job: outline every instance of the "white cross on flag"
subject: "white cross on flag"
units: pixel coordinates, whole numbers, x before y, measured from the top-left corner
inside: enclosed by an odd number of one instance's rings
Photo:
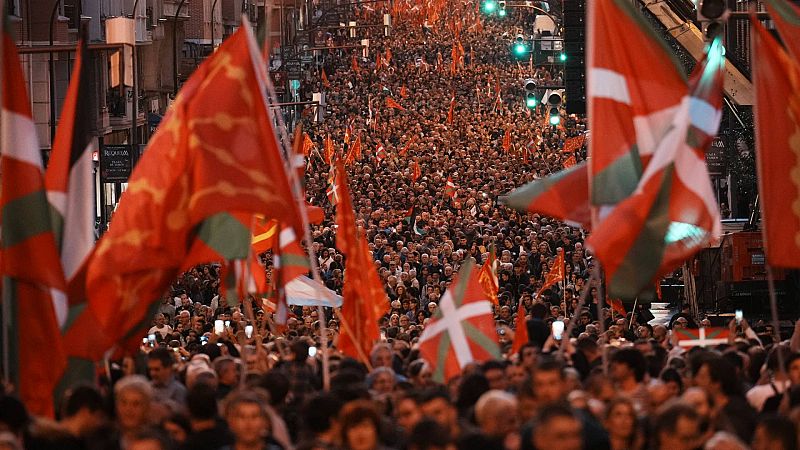
[[[474,260],[470,258],[462,267],[458,275],[440,300],[438,309],[432,320],[425,328],[420,338],[419,344],[421,356],[434,366],[434,379],[442,383],[459,374],[466,365],[472,362],[500,358],[500,353],[492,310],[492,305],[479,283]]]

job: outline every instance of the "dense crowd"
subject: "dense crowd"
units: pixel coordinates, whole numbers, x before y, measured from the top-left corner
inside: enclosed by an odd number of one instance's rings
[[[322,123],[306,117],[304,127],[318,147],[311,154],[305,185],[311,204],[326,206],[326,221],[313,228],[313,250],[326,286],[341,294],[345,259],[336,245],[335,211],[327,196],[329,167],[322,153],[324,138],[331,137],[342,157],[359,134],[364,155],[348,167],[358,223],[365,229],[376,268],[385,287],[391,312],[380,320],[381,337],[364,362],[342,355],[336,347],[340,324],[331,310],[295,306],[285,327],[276,327],[268,306],[251,298],[243,304],[221,296],[218,265],[200,266],[182,275],[164,296],[139,352],[106,365],[96,386],[82,385],[67,389],[59,399],[57,420],[30,417],[11,391],[0,399],[0,449],[358,449],[643,449],[797,449],[800,399],[800,328],[787,343],[775,343],[771,333],[756,333],[745,320],[730,323],[730,342],[712,347],[685,348],[677,344],[675,329],[707,325],[683,310],[664,325],[649,326],[646,308],[619,317],[608,308],[598,311],[599,287],[592,279],[593,259],[583,246],[584,231],[542,216],[519,213],[498,204],[498,197],[525,183],[561,169],[569,155],[561,152],[566,139],[586,131],[584,117],[565,116],[559,126],[548,125],[545,108],[525,108],[522,81],[532,77],[544,85],[561,83],[561,67],[515,60],[508,47],[518,33],[532,34],[533,15],[513,9],[504,20],[477,22],[474,2],[454,2],[437,23],[418,23],[411,12],[395,21],[391,36],[366,28],[371,57],[353,59],[352,49],[328,49],[302,83],[303,96],[324,90],[328,107]],[[467,365],[459,376],[440,384],[433,379],[432,362],[420,358],[417,340],[466,257],[483,263],[494,245],[499,261],[499,303],[494,312],[503,358]],[[560,248],[566,256],[566,280],[546,289],[539,289]],[[515,333],[525,325],[530,340],[515,352],[510,349]],[[550,330],[554,320],[574,323],[560,341]],[[464,51],[454,68],[451,49],[459,40]],[[387,96],[400,103],[405,110],[386,108]],[[455,184],[455,196],[444,195],[448,178]],[[330,380],[324,379],[323,355],[327,357]],[[413,161],[419,164],[421,176],[413,181]],[[332,28],[329,42],[343,41]],[[509,149],[503,143],[508,129],[512,140]],[[376,67],[376,54],[382,54],[382,67]],[[380,9],[365,16],[378,20]],[[387,158],[376,157],[383,145]]]

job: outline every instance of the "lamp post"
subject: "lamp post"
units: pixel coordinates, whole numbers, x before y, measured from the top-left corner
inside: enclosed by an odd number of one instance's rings
[[[52,141],[54,140],[56,128],[56,98],[55,75],[55,64],[52,50],[49,54],[49,82],[50,104],[50,129],[51,149],[52,147]],[[54,45],[54,23],[58,9],[61,0],[55,0],[53,6],[50,17],[49,27],[49,43],[51,47]]]
[[[216,5],[218,0],[214,0],[212,4],[211,13],[211,49],[212,53],[214,51],[215,43],[215,11]]]
[[[177,96],[178,88],[178,74],[177,57],[178,49],[177,34],[177,22],[180,11],[186,1],[187,0],[181,0],[177,8],[173,18],[173,70],[173,80],[174,84],[173,91],[173,99]]]

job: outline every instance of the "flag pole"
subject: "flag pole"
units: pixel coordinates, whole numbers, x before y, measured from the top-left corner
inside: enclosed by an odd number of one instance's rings
[[[634,305],[633,306],[631,319],[629,322],[628,329],[630,329],[632,328],[633,320],[636,316],[636,310],[638,302],[638,295],[635,299]],[[613,308],[612,306],[612,310],[613,312]]]
[[[3,379],[10,381],[10,356],[9,331],[11,316],[10,295],[8,295],[9,281],[7,277],[3,277],[2,287],[0,287],[1,302],[0,311],[0,327],[2,327],[2,334],[0,338],[2,339],[3,359]],[[3,98],[5,82],[5,62],[4,58],[5,34],[6,30],[4,28],[6,19],[5,2],[0,5],[0,134],[2,134],[3,128]],[[0,150],[3,150],[1,146]]]
[[[567,339],[562,339],[562,341],[559,350],[560,355],[563,355],[566,349],[567,341],[572,335],[577,323],[579,313],[585,304],[589,294],[591,287],[592,280],[595,280],[596,275],[594,271],[593,271],[588,282],[584,286],[584,288],[580,295],[578,305],[573,315],[573,319],[569,321],[568,327],[565,332]]]
[[[600,263],[598,260],[594,268],[595,275],[594,277],[598,282],[598,302],[597,306],[598,314],[598,323],[599,332],[601,336],[605,334],[605,321],[603,313],[604,307],[604,293]],[[608,365],[608,358],[607,345],[603,348],[602,355],[603,373],[607,373]]]
[[[324,289],[317,289],[329,304],[333,305],[330,295],[319,274],[318,262],[314,251],[307,211],[302,193],[302,186],[296,172],[288,163],[289,153],[292,149],[291,141],[289,140],[282,114],[274,112],[272,108],[266,108],[277,123],[278,142],[283,144],[284,152],[280,152],[283,158],[283,165],[292,186],[292,190],[299,209],[303,228],[304,240],[309,256],[309,261],[313,279]],[[320,338],[323,349],[322,355],[323,371],[323,387],[326,391],[330,389],[330,375],[327,332],[327,321],[324,308],[321,304],[318,308],[318,316],[320,320]],[[278,103],[276,93],[268,72],[265,77],[265,83],[267,98],[267,103]],[[269,41],[269,33],[265,33],[265,46]],[[265,27],[269,27],[269,23],[265,23]]]

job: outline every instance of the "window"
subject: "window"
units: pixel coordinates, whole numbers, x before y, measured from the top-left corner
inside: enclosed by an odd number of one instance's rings
[[[9,15],[14,16],[21,17],[20,4],[19,0],[6,0],[6,11],[7,11]]]

